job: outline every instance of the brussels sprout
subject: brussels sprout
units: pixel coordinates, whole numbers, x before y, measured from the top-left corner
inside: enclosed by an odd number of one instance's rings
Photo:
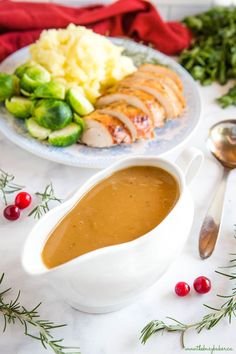
[[[26,120],[26,126],[28,131],[31,136],[40,140],[44,140],[48,138],[48,137],[51,132],[51,130],[43,127],[37,124],[36,120],[32,117]]]
[[[48,99],[42,99],[36,103],[34,114],[36,120],[38,124],[48,129],[55,130],[63,128],[70,123],[71,123],[73,115],[71,109],[68,104],[60,100]]]
[[[49,72],[44,68],[41,66],[37,64],[37,65],[30,66],[26,68],[20,80],[20,85],[21,89],[27,92],[31,93],[39,86],[43,83],[49,82],[51,80],[51,76]]]
[[[14,75],[10,75],[5,73],[0,73],[0,102],[2,102],[11,97],[19,92],[19,82],[18,78]]]
[[[31,116],[34,106],[34,101],[27,99],[28,98],[18,97],[15,96],[10,99],[7,99],[5,102],[6,107],[9,112],[13,115],[18,118],[25,119]]]
[[[17,67],[14,73],[17,77],[21,79],[23,75],[29,67],[34,66],[32,65],[36,65],[38,64],[28,61],[30,62],[25,62],[27,63],[20,65],[22,66]]]
[[[52,145],[61,147],[65,147],[73,144],[76,143],[79,137],[82,133],[82,130],[80,126],[74,123],[71,123],[66,127],[62,129],[52,132],[49,136],[48,142]]]
[[[85,128],[85,124],[84,119],[80,117],[80,116],[75,113],[74,113],[73,117],[73,121],[79,125],[81,127],[82,131],[83,132]]]
[[[94,107],[93,106],[81,92],[79,88],[73,87],[68,90],[66,99],[72,108],[75,112],[82,116],[86,115],[90,113],[94,110]]]
[[[22,89],[20,89],[20,93],[24,96],[28,97],[32,96],[32,94]]]
[[[51,98],[60,99],[64,100],[65,96],[65,86],[62,84],[58,82],[50,81],[50,82],[42,84],[35,89],[34,93],[34,97],[39,98]]]

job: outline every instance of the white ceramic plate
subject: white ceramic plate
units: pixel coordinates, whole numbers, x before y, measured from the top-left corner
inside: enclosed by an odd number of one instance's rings
[[[201,114],[201,102],[199,93],[196,84],[190,75],[177,63],[172,59],[165,55],[151,48],[126,39],[111,39],[116,44],[125,47],[125,54],[131,57],[137,66],[145,62],[150,62],[157,61],[168,66],[178,73],[183,83],[187,107],[182,117],[178,119],[168,121],[164,127],[160,129],[156,129],[156,138],[151,141],[144,141],[136,142],[129,146],[115,146],[111,148],[97,149],[77,144],[66,148],[59,148],[51,146],[44,142],[37,141],[28,135],[23,121],[15,118],[8,113],[3,106],[0,109],[0,130],[9,140],[28,151],[43,158],[68,165],[90,168],[103,168],[108,166],[116,160],[133,155],[163,155],[176,148],[187,140],[195,129],[199,122]],[[27,47],[16,52],[7,58],[0,66],[0,71],[12,73],[16,67],[28,60],[30,54]]]

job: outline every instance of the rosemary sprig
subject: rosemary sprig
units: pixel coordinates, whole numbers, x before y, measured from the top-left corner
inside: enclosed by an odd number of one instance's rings
[[[60,199],[55,196],[54,189],[52,183],[51,183],[47,185],[43,193],[39,192],[35,193],[35,195],[39,197],[41,199],[40,203],[27,215],[29,216],[33,215],[34,217],[35,218],[40,219],[42,215],[47,213],[50,209],[49,204],[51,201],[55,201],[61,203],[61,199]]]
[[[226,273],[215,271],[220,275],[228,277],[228,279],[235,282],[233,286],[232,291],[230,295],[216,295],[221,298],[228,299],[218,308],[203,304],[203,305],[212,311],[205,315],[202,319],[197,322],[188,324],[183,323],[171,317],[166,317],[173,322],[171,323],[166,323],[160,320],[154,320],[149,323],[142,329],[140,339],[143,345],[145,344],[153,334],[158,333],[162,334],[166,332],[179,332],[181,335],[181,343],[183,348],[185,347],[184,342],[184,336],[187,330],[192,329],[196,330],[199,334],[203,329],[209,330],[219,323],[223,318],[228,318],[230,324],[231,323],[232,317],[236,317],[236,272]],[[236,268],[236,259],[235,257],[229,261],[231,265],[223,268]],[[231,254],[232,256],[236,256],[236,254]]]
[[[17,321],[23,325],[24,329],[24,334],[36,340],[39,340],[45,349],[50,348],[57,354],[81,354],[78,350],[80,348],[72,347],[68,347],[61,345],[63,339],[55,340],[51,332],[53,330],[67,325],[63,324],[64,325],[57,325],[50,321],[41,319],[39,314],[38,309],[41,303],[32,309],[28,310],[20,304],[19,300],[20,294],[19,290],[17,297],[9,302],[5,302],[4,299],[5,295],[8,294],[11,289],[9,288],[0,293],[0,313],[3,317],[4,321],[4,325],[3,332],[5,332],[7,326],[11,324],[15,324]],[[2,273],[0,280],[0,285],[2,284],[4,276]],[[33,334],[29,329],[30,326],[32,330],[37,331],[37,334]]]
[[[13,182],[15,178],[14,176],[0,169],[0,192],[2,195],[3,201],[6,206],[7,204],[7,195],[13,193],[14,193],[24,188],[25,187],[14,183]]]

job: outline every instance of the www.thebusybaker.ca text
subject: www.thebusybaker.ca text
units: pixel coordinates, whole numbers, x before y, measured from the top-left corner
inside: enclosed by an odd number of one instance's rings
[[[208,346],[199,344],[193,347],[185,347],[185,351],[205,351],[211,353],[209,354],[213,354],[215,352],[228,352],[233,351],[233,348],[231,347],[226,347],[219,345]]]

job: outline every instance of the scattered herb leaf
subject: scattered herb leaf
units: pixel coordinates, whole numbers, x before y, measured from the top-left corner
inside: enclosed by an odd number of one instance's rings
[[[229,79],[236,78],[236,44],[235,40],[236,32],[236,7],[214,7],[208,11],[195,16],[190,16],[184,19],[184,23],[192,32],[194,37],[190,48],[183,51],[180,56],[180,63],[188,70],[195,80],[199,80],[202,85],[208,85],[214,82],[218,82],[223,86]],[[235,93],[235,88],[234,90],[223,96],[223,98],[218,100],[222,107],[226,107],[231,104],[236,104]]]
[[[20,292],[19,291],[17,297],[9,302],[5,302],[4,299],[5,295],[8,294],[11,289],[10,288],[0,292],[0,313],[3,317],[4,321],[4,326],[3,331],[4,333],[8,325],[14,324],[18,322],[23,325],[24,330],[24,334],[36,340],[39,340],[45,349],[50,348],[57,354],[81,354],[78,350],[80,348],[72,347],[66,347],[61,344],[64,339],[55,340],[51,332],[53,330],[67,325],[63,324],[64,325],[57,325],[50,321],[41,319],[39,314],[38,309],[41,304],[39,304],[31,310],[27,310],[25,307],[20,304],[19,300],[20,296]],[[0,285],[3,283],[4,273],[0,279]],[[33,334],[36,330],[37,334]],[[30,327],[32,331],[30,331]]]
[[[224,95],[217,99],[218,103],[220,104],[222,108],[225,108],[231,105],[236,105],[236,85],[235,85],[231,88],[230,88],[228,92]]]
[[[39,197],[41,200],[39,204],[27,215],[30,216],[34,215],[34,218],[40,219],[42,215],[47,213],[50,209],[49,204],[51,201],[55,201],[61,203],[61,199],[60,199],[55,196],[54,189],[52,183],[51,183],[47,185],[44,191],[45,192],[36,192],[35,195]]]
[[[24,188],[25,187],[17,184],[16,184],[13,182],[15,178],[14,176],[0,169],[0,192],[2,196],[4,204],[7,205],[7,195],[10,194],[14,193]]]

